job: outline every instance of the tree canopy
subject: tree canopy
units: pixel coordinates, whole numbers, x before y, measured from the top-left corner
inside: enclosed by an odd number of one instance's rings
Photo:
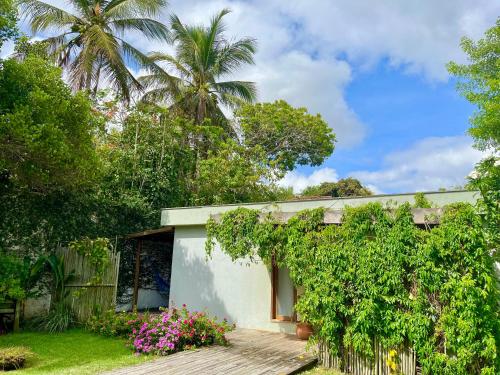
[[[261,147],[266,154],[269,165],[285,172],[293,170],[297,165],[307,165],[316,166],[321,164],[334,151],[335,135],[332,130],[319,114],[313,115],[309,114],[306,108],[294,108],[283,100],[279,100],[273,103],[258,103],[254,105],[244,105],[235,112],[236,125],[241,137],[241,142],[248,147]]]
[[[22,61],[11,59],[4,61],[0,70],[0,147],[0,170],[3,180],[35,191],[46,191],[61,188],[70,190],[81,184],[87,183],[95,177],[97,161],[93,141],[93,136],[97,123],[91,111],[91,103],[83,92],[73,95],[61,78],[61,71],[38,57],[31,56]]]
[[[360,181],[351,177],[347,177],[349,178],[341,179],[336,182],[324,182],[319,185],[311,186],[305,188],[301,193],[302,196],[310,197],[311,196],[320,196],[343,197],[368,196],[373,194],[370,190],[362,185]]]

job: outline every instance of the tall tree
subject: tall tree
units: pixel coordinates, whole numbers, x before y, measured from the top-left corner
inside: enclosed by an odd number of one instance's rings
[[[20,0],[21,7],[26,17],[30,20],[33,34],[55,28],[59,35],[46,39],[51,53],[59,65],[67,69],[69,73],[69,79],[74,89],[97,90],[101,79],[108,79],[115,90],[128,101],[132,90],[141,88],[139,83],[127,67],[127,63],[142,68],[151,63],[147,56],[122,38],[125,32],[138,31],[148,39],[168,40],[168,30],[163,24],[153,19],[166,4],[166,0],[70,0],[70,10],[65,10],[38,0]]]
[[[158,64],[166,63],[168,68],[173,69],[177,75],[171,75],[167,69],[154,64],[154,70],[147,75],[141,78],[140,82],[150,89],[143,99],[158,102],[166,102],[176,109],[192,117],[199,125],[206,118],[214,119],[214,124],[225,125],[227,122],[220,105],[232,107],[241,102],[253,102],[256,97],[256,88],[253,82],[235,80],[220,80],[232,74],[243,65],[254,63],[253,56],[256,50],[256,41],[251,38],[243,38],[234,42],[230,41],[224,36],[225,28],[223,17],[229,13],[229,9],[224,9],[213,17],[208,27],[184,25],[176,15],[171,17],[172,39],[175,46],[175,56],[161,53],[153,53],[149,56]]]

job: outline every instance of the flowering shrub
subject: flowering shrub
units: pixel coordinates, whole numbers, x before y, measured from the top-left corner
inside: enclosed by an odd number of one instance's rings
[[[132,328],[132,333],[129,338],[131,346],[137,354],[146,353],[165,355],[175,352],[191,348],[215,344],[226,345],[227,341],[225,334],[233,329],[234,325],[229,325],[225,318],[222,322],[218,322],[213,318],[208,317],[204,312],[196,312],[192,313],[188,311],[185,305],[180,309],[163,310],[161,314],[157,315],[152,315],[147,319],[133,319],[128,323]]]
[[[113,310],[109,310],[95,315],[94,315],[87,321],[86,328],[90,331],[105,336],[116,336],[128,338],[131,333],[133,328],[129,322],[136,321],[138,326],[140,318],[137,312],[121,312],[117,313]],[[143,316],[147,319],[147,315]]]

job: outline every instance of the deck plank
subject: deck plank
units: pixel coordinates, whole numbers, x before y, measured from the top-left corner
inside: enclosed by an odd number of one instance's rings
[[[294,373],[299,369],[316,361],[316,355],[305,350],[305,342],[298,339],[293,335],[244,329],[237,329],[227,335],[230,345],[226,347],[217,346],[181,352],[157,359],[150,362],[103,373],[103,375],[175,375],[179,374],[186,375],[197,374],[216,375],[220,374],[243,375],[249,375],[268,374],[281,375]]]

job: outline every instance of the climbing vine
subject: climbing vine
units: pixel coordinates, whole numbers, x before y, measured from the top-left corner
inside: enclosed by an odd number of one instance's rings
[[[445,205],[439,226],[422,228],[414,225],[411,205],[405,204],[390,210],[377,203],[371,203],[360,207],[345,209],[341,225],[323,225],[324,209],[302,211],[290,219],[286,225],[256,211],[242,208],[225,213],[219,220],[210,219],[208,225],[207,254],[212,254],[215,243],[235,261],[242,259],[256,261],[260,258],[268,265],[273,258],[281,266],[288,268],[293,282],[304,290],[295,307],[302,319],[312,324],[315,330],[313,338],[327,343],[333,354],[340,354],[345,347],[352,346],[356,351],[368,356],[374,356],[372,345],[374,337],[387,348],[410,346],[416,351],[424,374],[495,374],[499,372],[500,322],[498,279],[494,269],[495,254],[487,246],[480,216],[470,204]]]
[[[95,269],[96,274],[89,282],[89,284],[95,284],[100,282],[110,262],[110,257],[111,245],[108,238],[98,238],[94,239],[84,238],[77,241],[72,241],[69,245],[70,249],[85,257]]]

